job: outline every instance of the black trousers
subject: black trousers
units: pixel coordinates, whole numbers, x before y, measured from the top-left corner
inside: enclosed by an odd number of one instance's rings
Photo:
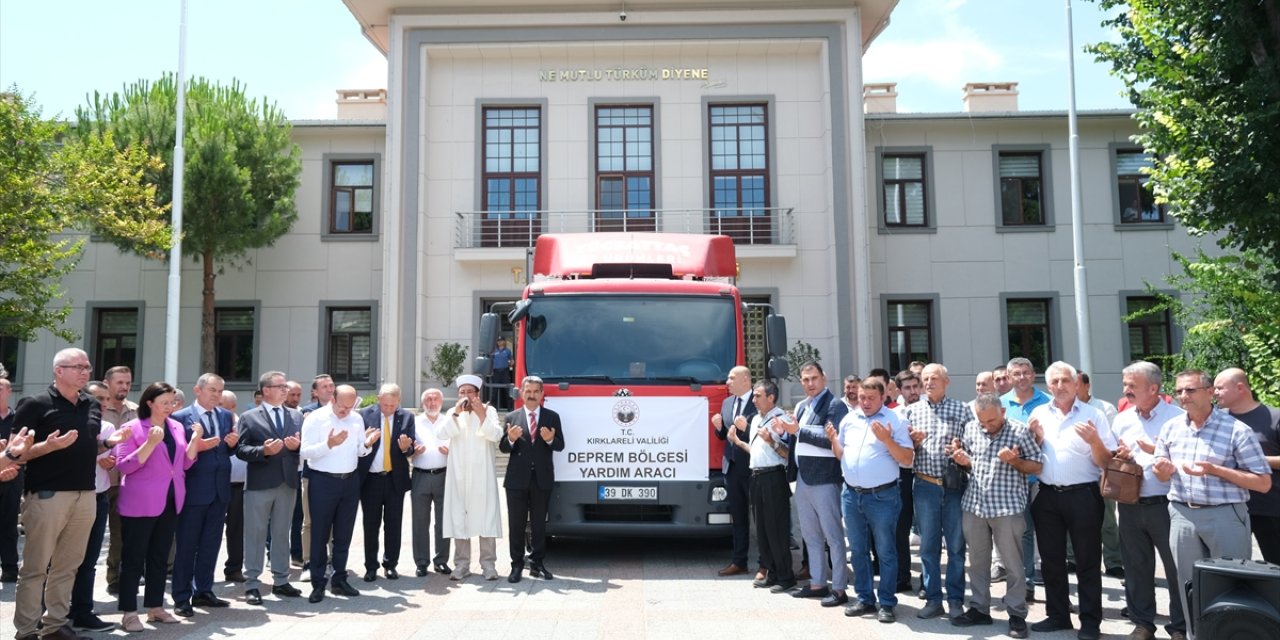
[[[118,610],[124,612],[138,612],[137,594],[140,578],[145,575],[146,581],[142,605],[147,608],[163,607],[167,576],[169,553],[174,541],[177,523],[174,493],[171,485],[164,511],[156,517],[139,517],[121,516],[122,530],[122,552],[118,602]]]
[[[1272,564],[1280,564],[1280,517],[1250,514],[1251,530],[1256,540],[1264,560]]]
[[[897,552],[897,587],[911,587],[911,572],[910,533],[914,516],[914,501],[913,497],[914,475],[913,469],[900,468],[900,475],[899,488],[902,504],[895,532],[895,544]]]
[[[795,582],[790,549],[789,515],[790,509],[790,491],[785,472],[780,469],[752,475],[750,492],[752,506],[755,511],[757,538],[764,566],[769,573],[769,577],[777,583]]]
[[[397,565],[400,553],[405,491],[396,490],[391,475],[367,473],[360,488],[360,498],[364,543],[364,564],[366,571],[376,571],[379,566],[393,570]],[[385,521],[385,541],[383,558],[380,563],[378,558],[379,540],[379,529]]]
[[[748,561],[750,530],[750,469],[744,464],[731,463],[729,471],[725,476],[728,503],[731,520],[733,547],[731,562],[739,567],[748,568]]]
[[[17,546],[19,536],[17,527],[18,525],[25,471],[19,470],[18,474],[12,481],[0,483],[0,569],[9,572],[18,573],[20,557]]]
[[[309,507],[312,518],[312,529],[310,554],[311,578],[313,588],[322,588],[326,583],[324,567],[331,565],[334,571],[332,581],[336,584],[347,580],[346,569],[359,501],[361,482],[354,472],[342,479],[313,469],[310,474]],[[333,555],[329,558],[329,542],[332,535]]]
[[[1070,622],[1069,582],[1066,567],[1066,552],[1068,538],[1073,546],[1077,565],[1077,586],[1081,630],[1098,632],[1102,618],[1102,553],[1101,532],[1103,520],[1103,501],[1096,481],[1075,489],[1060,491],[1042,482],[1040,490],[1031,507],[1041,559],[1041,572],[1045,585],[1045,601],[1048,618],[1062,622]]]
[[[241,572],[243,568],[244,556],[244,513],[243,504],[244,482],[231,483],[231,491],[225,521],[225,533],[227,553],[227,558],[224,568],[225,573]]]
[[[525,552],[526,526],[529,530],[529,560],[535,566],[541,565],[545,557],[545,535],[548,505],[551,491],[533,487],[526,490],[506,489],[509,527],[508,533],[509,549],[513,567],[522,567]]]

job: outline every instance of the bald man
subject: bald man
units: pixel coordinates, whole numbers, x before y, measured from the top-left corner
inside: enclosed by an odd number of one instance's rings
[[[1280,564],[1280,474],[1276,473],[1280,466],[1280,411],[1257,402],[1251,390],[1247,374],[1240,368],[1228,368],[1219,373],[1214,380],[1214,393],[1219,407],[1228,411],[1232,417],[1249,426],[1257,435],[1272,476],[1271,488],[1263,494],[1251,490],[1248,505],[1251,529],[1266,563]]]

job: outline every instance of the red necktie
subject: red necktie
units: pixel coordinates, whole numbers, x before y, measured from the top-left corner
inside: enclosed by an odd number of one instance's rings
[[[531,412],[530,415],[530,427],[529,427],[531,443],[536,443],[537,423],[537,417],[536,412]]]

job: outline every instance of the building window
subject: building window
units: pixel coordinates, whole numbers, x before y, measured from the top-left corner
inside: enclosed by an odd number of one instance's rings
[[[541,109],[537,107],[487,107],[482,110],[483,123],[482,202],[484,209],[480,233],[480,246],[493,247],[515,246],[530,247],[541,230],[539,211],[541,207]]]
[[[249,382],[254,380],[255,370],[254,364],[255,344],[255,310],[251,308],[217,308],[215,312],[215,372],[227,382]]]
[[[1116,149],[1114,153],[1114,164],[1120,223],[1126,225],[1162,224],[1167,222],[1165,205],[1156,203],[1153,195],[1148,186],[1149,176],[1144,172],[1152,167],[1151,156],[1140,150],[1124,150]]]
[[[374,162],[370,161],[335,161],[330,164],[330,187],[329,234],[371,234],[373,230],[375,177]]]
[[[1147,296],[1134,296],[1125,298],[1126,326],[1128,337],[1128,362],[1139,360],[1159,361],[1173,353],[1172,320],[1169,310],[1157,308],[1159,304],[1158,298]]]
[[[730,236],[735,242],[743,244],[766,244],[772,241],[772,227],[769,207],[770,201],[767,106],[763,104],[739,104],[735,105],[710,105],[709,110],[709,159],[712,209],[711,232]]]
[[[1010,298],[1005,300],[1005,318],[1008,354],[1009,358],[1018,357],[1025,357],[1029,359],[1037,372],[1044,372],[1048,365],[1054,361],[1051,315],[1052,299],[1018,299]]]
[[[129,366],[137,377],[140,312],[135,308],[99,308],[94,310],[93,330],[94,342],[92,363],[96,371],[103,371],[116,366]]]
[[[594,231],[656,231],[653,144],[653,107],[648,105],[622,106],[596,106],[595,119],[596,147],[596,210],[594,224]]]
[[[892,374],[908,368],[911,361],[933,362],[937,359],[934,347],[934,331],[933,302],[929,300],[890,300],[885,302],[885,326],[888,358],[886,365]]]
[[[999,157],[1000,198],[1003,224],[1008,226],[1027,225],[1046,225],[1044,183],[1041,164],[1042,154],[1037,152],[1000,152]]]
[[[335,307],[326,308],[326,371],[338,382],[372,383],[372,347],[373,315],[371,307]]]
[[[925,154],[913,154],[907,155],[885,154],[882,158],[882,185],[884,201],[884,222],[886,226],[904,226],[923,227],[928,225],[926,200],[925,163]]]

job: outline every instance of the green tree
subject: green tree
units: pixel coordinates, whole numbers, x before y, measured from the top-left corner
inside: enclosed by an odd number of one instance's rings
[[[183,230],[182,253],[201,262],[203,273],[201,333],[201,370],[215,370],[214,335],[215,278],[228,266],[242,266],[248,250],[269,246],[290,229],[297,216],[294,199],[300,172],[299,149],[291,140],[289,122],[273,103],[249,98],[238,81],[226,87],[202,78],[194,78],[186,86]],[[95,93],[89,105],[77,110],[77,131],[82,139],[103,138],[111,134],[118,145],[140,144],[165,160],[165,164],[147,177],[156,185],[159,203],[170,204],[173,191],[172,159],[176,137],[176,79],[169,73],[156,82],[139,81],[108,97]],[[118,248],[152,258],[128,238],[115,238]]]
[[[1280,323],[1280,300],[1271,285],[1280,278],[1280,268],[1256,251],[1248,250],[1242,253],[1213,257],[1200,252],[1193,258],[1174,254],[1183,271],[1168,277],[1168,282],[1183,294],[1181,299],[1150,289],[1160,302],[1156,310],[1169,310],[1186,332],[1181,351],[1164,359],[1163,366],[1169,374],[1188,368],[1200,368],[1214,375],[1226,367],[1240,367],[1249,373],[1251,385],[1259,400],[1271,406],[1280,406]]]
[[[1252,250],[1258,259],[1276,263],[1280,257],[1280,233],[1276,232],[1277,212],[1280,208],[1280,72],[1280,0],[1096,0],[1105,10],[1125,9],[1103,24],[1114,28],[1120,40],[1092,45],[1090,50],[1112,66],[1113,73],[1125,82],[1142,130],[1137,140],[1154,156],[1150,182],[1158,199],[1170,204],[1172,212],[1192,233],[1222,232],[1220,245]]]
[[[63,340],[74,341],[78,335],[63,326],[72,306],[59,281],[75,267],[82,250],[84,229],[93,228],[109,239],[130,237],[141,252],[163,253],[169,246],[165,207],[155,203],[155,189],[144,180],[145,173],[158,170],[161,162],[136,145],[118,149],[111,137],[62,145],[66,125],[42,120],[38,107],[15,89],[0,95],[0,239],[0,333],[30,341],[39,330],[47,330]]]

